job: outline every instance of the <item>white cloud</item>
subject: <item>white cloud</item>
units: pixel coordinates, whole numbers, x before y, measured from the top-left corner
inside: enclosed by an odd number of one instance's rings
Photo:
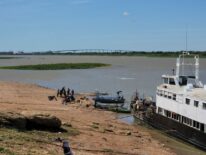
[[[129,14],[129,12],[125,11],[124,11],[122,15],[124,16],[128,16]]]

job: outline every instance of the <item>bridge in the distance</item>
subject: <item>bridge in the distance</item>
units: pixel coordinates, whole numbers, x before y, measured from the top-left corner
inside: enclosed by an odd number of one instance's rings
[[[88,53],[86,52],[95,53],[95,52],[98,53],[106,53],[119,52],[117,53],[125,52],[129,52],[129,50],[117,50],[103,49],[74,49],[72,50],[65,50],[51,51],[54,53]]]

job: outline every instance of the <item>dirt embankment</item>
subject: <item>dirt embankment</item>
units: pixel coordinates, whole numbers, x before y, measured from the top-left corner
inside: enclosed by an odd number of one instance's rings
[[[29,154],[51,154],[55,155],[59,154],[63,154],[60,142],[54,140],[59,138],[68,140],[74,154],[79,155],[88,155],[86,154],[97,155],[111,154],[117,155],[126,154],[131,155],[141,155],[145,154],[152,155],[160,154],[167,155],[172,155],[171,150],[167,148],[159,142],[151,137],[149,133],[142,130],[141,127],[134,126],[123,123],[115,119],[115,114],[111,112],[94,109],[92,106],[88,106],[90,102],[85,100],[88,104],[87,106],[81,102],[76,102],[73,104],[63,105],[61,97],[56,100],[51,101],[47,100],[49,95],[56,95],[56,91],[31,84],[24,84],[8,82],[0,82],[0,112],[12,112],[19,113],[23,115],[42,114],[49,114],[58,117],[63,123],[62,128],[66,131],[53,132],[32,130],[30,131],[19,131],[15,129],[0,128],[0,154]],[[79,99],[83,95],[77,95],[76,98]]]

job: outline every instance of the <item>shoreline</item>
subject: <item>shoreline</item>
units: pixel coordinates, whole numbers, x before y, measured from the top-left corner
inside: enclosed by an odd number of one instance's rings
[[[59,51],[41,52],[35,52],[29,53],[31,52],[26,52],[18,54],[16,54],[13,52],[7,52],[0,54],[1,57],[6,56],[20,56],[24,55],[41,56],[54,56],[58,55],[69,56],[130,56],[149,57],[154,57],[163,58],[176,57],[180,54],[184,52],[188,52],[192,54],[197,54],[201,56],[202,57],[206,58],[206,51],[202,50],[203,51],[193,50],[188,51],[180,50],[174,51],[170,50],[162,51],[144,51],[126,50],[119,50],[101,51],[103,52],[95,51],[90,51],[85,52],[80,50],[78,53],[70,51],[64,50],[62,52],[64,53],[57,53],[61,51],[61,50],[57,50]]]
[[[115,113],[103,110],[95,109],[90,105],[89,101],[81,104],[76,102],[72,104],[62,105],[59,97],[57,101],[48,101],[48,96],[57,94],[54,90],[33,84],[25,84],[14,82],[4,82],[0,81],[1,92],[0,93],[1,103],[0,101],[1,107],[0,112],[7,112],[11,111],[26,115],[35,113],[50,114],[59,118],[63,123],[70,124],[73,129],[77,130],[79,134],[74,136],[66,135],[62,133],[57,134],[59,137],[69,140],[71,148],[75,154],[92,154],[142,154],[164,154],[176,154],[161,144],[160,142],[153,138],[139,126],[129,125],[116,119]],[[0,146],[7,150],[16,154],[26,154],[31,147],[36,152],[45,152],[42,154],[58,154],[62,154],[62,150],[59,146],[53,147],[54,143],[52,142],[46,145],[42,145],[42,143],[34,140],[32,144],[30,139],[24,139],[18,143],[28,146],[21,149],[21,145],[18,145],[6,137],[0,142]],[[48,139],[47,135],[55,136],[56,134],[48,133],[43,134],[44,132],[42,134],[44,138]],[[19,132],[15,131],[14,140],[16,137],[19,142]],[[77,100],[87,94],[85,94],[76,96]],[[1,132],[5,133],[7,129]],[[23,135],[28,134],[26,131]],[[52,146],[52,150],[48,148]],[[36,138],[31,136],[31,139]]]

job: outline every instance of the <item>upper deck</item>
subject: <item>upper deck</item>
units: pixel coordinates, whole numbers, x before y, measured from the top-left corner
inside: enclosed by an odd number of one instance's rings
[[[181,86],[166,84],[162,84],[157,87],[157,90],[167,91],[167,92],[175,94],[184,96],[188,96],[192,98],[194,98],[199,100],[204,101],[206,102],[206,87],[200,88],[196,88],[191,84],[189,84],[185,86]]]

